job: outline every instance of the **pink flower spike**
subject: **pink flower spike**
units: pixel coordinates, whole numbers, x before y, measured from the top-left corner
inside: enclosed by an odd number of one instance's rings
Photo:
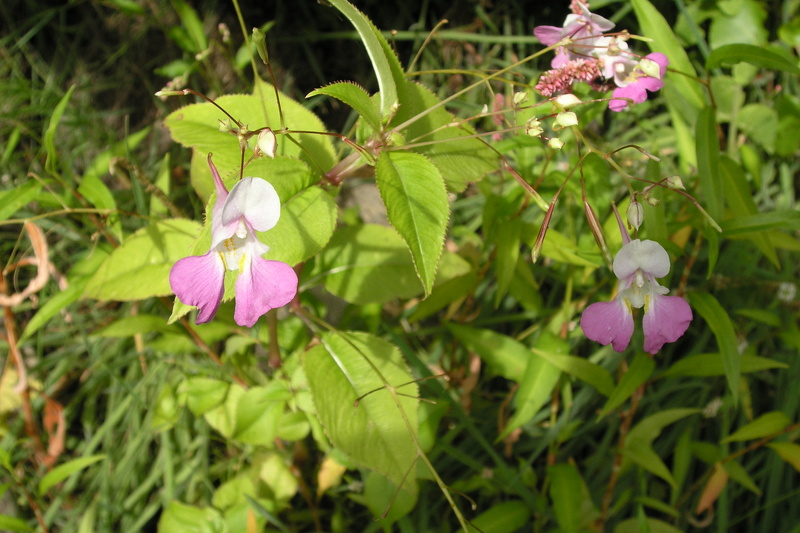
[[[225,268],[221,256],[212,250],[202,256],[191,256],[181,259],[175,263],[171,269],[169,277],[170,284],[173,291],[182,303],[198,307],[197,324],[208,322],[215,316],[224,294],[224,278]]]
[[[236,284],[236,303],[234,317],[235,322],[242,326],[251,327],[255,324],[258,318],[272,309],[284,306],[290,302],[296,294],[298,281],[296,273],[288,264],[278,261],[271,261],[255,256],[240,274]]]
[[[622,299],[618,298],[610,302],[601,302],[593,303],[584,310],[580,321],[581,327],[586,337],[603,345],[612,344],[613,349],[618,352],[624,351],[630,343],[634,328],[634,322],[630,307]]]
[[[645,304],[645,315],[643,320],[644,342],[644,350],[649,353],[654,354],[658,352],[665,343],[674,342],[685,333],[694,316],[689,305],[683,298],[676,296],[669,296],[655,295],[650,302]]]

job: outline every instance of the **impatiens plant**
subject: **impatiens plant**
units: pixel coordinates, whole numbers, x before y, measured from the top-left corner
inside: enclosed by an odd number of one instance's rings
[[[535,26],[557,8],[552,3],[472,2],[463,11],[442,0],[377,12],[385,33],[349,1],[301,2],[257,20],[272,4],[234,10],[242,28],[257,24],[251,34],[230,31],[229,14],[208,0],[200,14],[185,0],[166,3],[112,1],[91,12],[116,14],[96,27],[151,29],[118,34],[167,41],[158,55],[166,87],[133,116],[149,121],[117,143],[82,147],[105,119],[127,132],[118,110],[93,110],[91,96],[109,86],[91,66],[113,67],[137,46],[116,47],[101,61],[69,61],[61,78],[48,71],[75,40],[72,25],[41,58],[30,52],[48,21],[82,18],[37,16],[10,31],[0,62],[10,77],[0,100],[19,114],[0,124],[1,214],[3,265],[0,274],[0,354],[8,353],[0,383],[0,531],[257,532],[696,533],[714,531],[793,531],[798,522],[796,470],[800,470],[800,426],[796,394],[800,207],[794,177],[800,174],[800,92],[796,24],[788,0],[770,21],[757,0],[598,2],[573,1],[561,26]],[[341,38],[348,23],[363,46]],[[9,54],[37,62],[5,65]],[[615,206],[627,206],[626,229]],[[48,102],[37,114],[29,102]]]

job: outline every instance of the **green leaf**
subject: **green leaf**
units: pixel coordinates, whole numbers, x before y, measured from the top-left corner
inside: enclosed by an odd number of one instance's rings
[[[738,401],[739,383],[741,372],[741,359],[738,352],[736,336],[730,319],[726,311],[712,295],[705,293],[689,293],[690,301],[692,306],[708,323],[715,335],[722,359],[728,385],[735,403]]]
[[[184,257],[200,227],[196,222],[183,219],[169,219],[156,222],[139,230],[114,251],[88,282],[83,296],[100,300],[132,301],[157,296],[165,296],[172,293],[168,278],[171,267],[179,259]]]
[[[143,314],[126,316],[117,320],[95,332],[90,336],[95,337],[118,338],[130,337],[137,334],[150,332],[165,331],[170,331],[174,329],[167,325],[162,316]]]
[[[200,377],[191,377],[181,382],[179,389],[179,397],[185,398],[186,404],[189,409],[194,415],[199,416],[217,407],[223,403],[228,394],[230,384],[223,381],[210,378]]]
[[[411,512],[417,503],[419,492],[417,483],[412,484],[406,483],[403,490],[398,491],[397,486],[388,478],[375,472],[368,472],[364,484],[364,490],[361,502],[368,507],[375,517],[380,517],[381,525],[389,528],[389,525]],[[391,502],[391,506],[387,510],[387,502]]]
[[[800,74],[800,67],[795,63],[783,56],[760,46],[748,44],[728,44],[712,50],[706,60],[706,69],[710,70],[723,65],[735,64],[741,62],[745,62],[769,70],[780,70],[796,75]]]
[[[788,463],[796,470],[800,473],[800,445],[790,442],[773,442],[766,445],[776,451],[782,459]]]
[[[668,483],[674,491],[678,489],[677,484],[669,470],[650,444],[638,439],[626,438],[622,453],[624,458],[633,462],[645,470],[659,477]]]
[[[55,144],[55,138],[58,125],[74,90],[78,84],[73,84],[55,107],[43,136],[43,143],[46,153],[45,169],[49,173],[55,175],[59,174],[57,167],[58,160],[58,156]]]
[[[652,374],[655,368],[655,364],[652,358],[642,353],[638,353],[635,357],[628,370],[622,377],[614,390],[611,394],[600,413],[601,418],[615,409],[630,397],[640,385],[644,383]]]
[[[746,43],[757,46],[765,44],[768,35],[765,25],[767,13],[760,3],[753,0],[737,0],[718,3],[719,9],[715,10],[708,33],[708,42],[712,49],[717,49],[732,43]]]
[[[673,526],[663,521],[651,518],[645,518],[646,530],[650,533],[684,533],[684,531]],[[620,522],[614,529],[614,533],[640,533],[643,531],[642,522],[637,518],[632,518]]]
[[[43,476],[40,481],[38,487],[38,491],[39,495],[44,495],[50,488],[63,481],[73,474],[99,461],[103,460],[106,456],[101,454],[79,458],[69,461],[54,468]]]
[[[381,103],[380,108],[381,115],[385,118],[390,117],[400,102],[398,96],[398,89],[396,84],[397,70],[401,69],[396,57],[380,33],[371,21],[362,13],[346,0],[328,0],[330,4],[340,11],[353,25],[357,31],[368,53],[377,77],[379,86]]]
[[[700,113],[697,119],[695,131],[698,169],[698,178],[702,186],[704,202],[710,216],[717,222],[722,220],[724,200],[724,192],[719,169],[719,159],[720,151],[714,109],[706,106]]]
[[[231,186],[239,174],[241,151],[235,137],[229,133],[219,131],[219,121],[228,119],[218,108],[209,103],[187,105],[173,112],[164,121],[174,140],[199,152],[197,156],[192,158],[191,173],[192,184],[200,197],[207,200],[215,189],[207,162],[207,154],[214,153],[214,162],[227,186]],[[248,124],[253,129],[266,126],[278,127],[279,114],[273,86],[258,80],[254,95],[225,95],[215,101],[236,118]],[[281,156],[302,160],[315,170],[318,177],[335,165],[335,156],[330,136],[318,134],[290,134],[294,142],[282,136],[278,137],[277,160]],[[244,168],[244,175],[262,177],[271,182],[284,202],[288,198],[282,194],[283,181],[295,182],[307,180],[305,172],[295,165],[294,169],[284,162],[267,163],[265,158],[258,158]],[[325,132],[324,126],[319,118],[296,101],[280,93],[280,98],[286,128],[297,131]],[[249,161],[253,153],[252,148],[247,148],[244,161]],[[281,175],[281,179],[273,179],[273,173]],[[297,177],[292,176],[292,172],[299,172]],[[271,174],[259,175],[263,171]]]
[[[410,152],[400,152],[384,151],[379,156],[376,168],[376,181],[387,210],[389,220],[407,244],[411,252],[417,273],[423,284],[426,295],[430,293],[435,278],[438,261],[442,251],[450,211],[446,188],[438,169],[426,157]]]
[[[212,508],[203,508],[191,506],[174,500],[167,505],[160,517],[158,524],[158,533],[219,533],[228,532],[220,512]]]
[[[707,354],[698,354],[681,359],[671,366],[661,377],[685,376],[698,377],[725,376],[726,372],[722,356],[718,353],[711,353]],[[743,354],[740,358],[740,370],[742,374],[777,368],[789,368],[787,364],[767,358]]]
[[[579,533],[583,514],[582,504],[583,481],[577,469],[573,464],[556,464],[548,468],[548,474],[551,480],[549,494],[559,527],[559,531],[563,533]]]
[[[416,83],[409,83],[407,87],[408,101],[402,103],[391,125],[396,127],[407,121],[413,121],[400,132],[406,140],[406,148],[429,158],[441,173],[449,190],[453,192],[462,192],[469,183],[478,181],[489,172],[496,171],[499,157],[484,141],[471,137],[476,133],[468,124],[458,120],[442,106],[436,107],[441,102],[430,90]]]
[[[723,231],[726,236],[743,235],[750,233],[777,229],[788,230],[795,230],[800,229],[800,212],[796,211],[774,211],[755,215],[741,216],[723,221],[720,225]]]
[[[6,515],[0,515],[0,529],[4,531],[15,532],[32,532],[35,530],[27,524],[24,520]]]
[[[679,72],[680,74],[668,72],[665,82],[673,86],[677,93],[681,94],[695,113],[705,106],[705,98],[700,84],[693,79],[698,76],[684,47],[679,41],[673,32],[672,27],[666,20],[660,11],[647,0],[631,0],[632,5],[641,29],[642,34],[652,39],[649,46],[653,51],[665,54],[670,62],[669,67]]]
[[[538,356],[537,352],[531,352],[534,356],[529,358],[525,371],[514,399],[516,410],[503,431],[496,440],[500,441],[513,431],[531,420],[548,401],[553,390],[557,384],[561,375],[561,370],[546,359]],[[562,339],[545,331],[537,340],[536,345],[540,352],[563,354],[569,350],[569,345]]]
[[[8,191],[0,191],[0,222],[9,218],[20,209],[28,204],[37,196],[41,189],[41,184],[31,179]]]
[[[774,411],[765,414],[740,428],[732,434],[722,440],[721,443],[735,442],[758,439],[780,433],[782,431],[791,424],[791,420],[781,411]]]
[[[528,363],[531,358],[531,351],[525,346],[512,338],[487,329],[481,329],[448,322],[444,325],[463,343],[468,350],[479,355],[484,362],[488,365],[491,371],[513,381],[519,381],[522,377]]]
[[[417,431],[417,388],[397,348],[386,341],[362,332],[345,333],[325,333],[321,338],[322,344],[313,347],[306,352],[303,365],[319,418],[334,446],[358,463],[387,477],[397,486],[414,483],[417,452],[414,442]],[[383,387],[388,384],[393,387],[404,385],[395,396]]]
[[[581,249],[576,242],[551,227],[548,230],[546,238],[542,246],[541,255],[550,259],[572,265],[590,267],[602,266],[602,261],[599,257],[593,261],[586,257],[580,255]],[[532,234],[530,244],[535,243],[536,234]]]
[[[604,368],[583,358],[575,356],[553,353],[534,348],[533,347],[532,352],[546,360],[551,364],[564,372],[573,376],[585,382],[595,388],[597,391],[605,396],[610,396],[614,390],[614,384],[613,379],[608,371]]]
[[[758,209],[753,199],[753,194],[742,169],[736,162],[723,154],[720,158],[720,169],[725,191],[725,198],[732,212],[736,214],[736,218],[741,216],[758,214]],[[780,264],[775,250],[766,232],[751,235],[751,240],[776,268],[780,268]]]
[[[417,295],[423,291],[407,248],[403,241],[393,229],[385,226],[371,225],[340,227],[331,239],[328,245],[316,258],[316,265],[309,284],[322,280],[326,289],[336,296],[355,304],[382,303],[397,298],[409,298]]]
[[[352,107],[373,129],[377,133],[381,131],[382,127],[380,119],[380,113],[375,104],[365,89],[358,85],[352,82],[336,82],[315,90],[309,93],[306,98],[319,95],[325,95],[333,97]]]
[[[730,478],[735,480],[744,487],[760,497],[762,492],[741,464],[735,460],[731,460],[723,463],[723,466],[729,475]]]
[[[519,530],[531,522],[532,518],[530,509],[521,500],[509,500],[494,505],[473,519],[470,524],[469,533],[506,533]]]
[[[649,416],[639,422],[630,430],[629,435],[630,438],[649,444],[653,442],[660,434],[663,428],[688,416],[699,413],[703,410],[695,408],[678,408],[676,409],[668,409]]]
[[[497,288],[494,305],[498,307],[502,299],[506,293],[516,269],[520,250],[520,237],[522,225],[522,221],[518,218],[500,221],[496,226],[496,245],[495,258],[493,264],[497,278]]]
[[[235,429],[231,437],[236,441],[248,444],[267,446],[273,445],[278,432],[280,420],[287,400],[292,396],[283,381],[273,381],[264,387],[253,387],[249,389],[242,395],[237,404]]]
[[[412,322],[420,320],[434,313],[444,307],[467,297],[478,283],[478,276],[468,262],[455,253],[445,251],[440,260],[436,278],[432,292],[426,299],[420,301],[408,319]]]
[[[181,20],[182,25],[190,39],[191,45],[191,50],[186,50],[196,54],[208,49],[208,45],[202,22],[196,11],[187,3],[183,0],[169,0]]]
[[[774,152],[776,143],[779,120],[777,110],[764,104],[756,103],[752,103],[744,106],[739,112],[736,118],[736,123],[747,136],[749,140],[759,145],[771,154]]]

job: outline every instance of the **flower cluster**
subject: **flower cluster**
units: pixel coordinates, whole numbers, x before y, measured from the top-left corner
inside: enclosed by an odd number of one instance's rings
[[[262,257],[270,248],[256,238],[255,231],[263,232],[273,228],[280,218],[280,200],[273,186],[262,178],[246,177],[236,183],[229,193],[209,155],[208,160],[216,187],[216,200],[212,209],[212,242],[209,250],[204,256],[192,256],[181,259],[172,266],[169,278],[172,289],[182,303],[198,307],[197,324],[207,322],[214,317],[224,296],[224,279],[226,270],[240,271],[235,287],[236,302],[233,319],[241,326],[252,327],[260,317],[271,309],[285,305],[293,299],[297,290],[297,276],[292,267],[283,262],[267,260]]]
[[[587,337],[604,345],[612,344],[613,349],[618,352],[624,351],[629,344],[634,330],[632,308],[644,308],[643,328],[644,334],[644,350],[654,355],[666,343],[675,341],[685,333],[693,317],[688,303],[680,296],[665,296],[670,290],[658,284],[655,278],[661,278],[669,274],[670,266],[668,254],[659,243],[649,240],[630,240],[625,231],[626,242],[613,261],[613,271],[620,281],[619,292],[612,302],[596,302],[587,307],[581,318],[581,327]]]
[[[612,111],[620,111],[628,106],[629,101],[640,103],[647,99],[647,91],[654,92],[662,88],[668,60],[663,54],[653,53],[643,58],[629,51],[625,35],[605,35],[615,26],[612,22],[589,11],[588,4],[580,1],[572,1],[573,13],[567,16],[562,27],[548,26],[539,26],[534,29],[534,35],[546,46],[558,45],[555,56],[551,63],[552,69],[542,74],[535,88],[547,97],[571,92],[574,82],[584,82],[590,84],[595,90],[604,91],[614,88],[609,106]]]

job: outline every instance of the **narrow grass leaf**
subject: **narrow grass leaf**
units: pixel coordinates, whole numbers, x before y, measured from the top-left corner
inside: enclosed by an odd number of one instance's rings
[[[55,107],[43,136],[43,144],[46,154],[45,168],[47,172],[53,175],[58,175],[58,155],[55,143],[55,139],[57,128],[73,92],[78,84],[73,84],[68,90]]]
[[[800,445],[792,442],[773,442],[766,445],[775,451],[779,456],[796,470],[800,473]]]
[[[4,191],[0,192],[0,222],[9,218],[20,209],[28,204],[37,196],[41,189],[41,185],[36,181],[31,179],[8,191]]]
[[[446,326],[465,346],[468,350],[479,355],[492,371],[506,378],[517,382],[521,379],[531,357],[530,349],[512,338],[490,330],[471,327],[448,322]]]
[[[757,418],[751,422],[740,428],[732,434],[722,440],[721,443],[735,442],[758,439],[779,433],[791,424],[791,420],[781,411],[774,411],[765,414]]]
[[[73,474],[82,470],[95,463],[104,459],[107,455],[101,454],[91,456],[78,458],[57,466],[42,477],[38,486],[38,491],[39,495],[44,495],[49,489],[67,478]]]
[[[706,69],[712,69],[724,65],[729,65],[744,62],[769,70],[779,70],[800,76],[800,67],[793,61],[777,53],[771,51],[763,47],[750,44],[729,44],[713,49],[706,60]]]
[[[378,159],[376,170],[376,181],[387,210],[389,220],[407,244],[411,252],[418,275],[423,284],[426,296],[432,290],[439,258],[441,256],[450,212],[446,188],[439,170],[424,156],[410,152],[383,151]]]
[[[581,524],[581,519],[583,515],[581,507],[581,497],[583,490],[583,482],[579,472],[574,465],[565,463],[551,466],[547,471],[550,478],[550,488],[549,493],[560,531],[564,533],[579,533]]]
[[[715,335],[720,352],[727,382],[735,403],[738,401],[739,383],[741,372],[741,360],[738,350],[736,337],[732,323],[726,311],[711,294],[695,292],[688,295],[692,306],[708,323]]]
[[[710,216],[718,223],[722,220],[724,200],[724,190],[719,169],[720,150],[714,110],[712,107],[706,107],[699,114],[695,126],[695,130],[698,172],[698,178],[702,186],[704,203]]]
[[[614,410],[630,397],[640,385],[644,383],[652,374],[655,368],[655,364],[652,358],[642,353],[638,353],[635,357],[628,370],[622,377],[601,411],[599,416],[602,417]]]
[[[544,351],[533,347],[532,352],[546,360],[551,364],[566,373],[594,387],[597,391],[605,396],[610,396],[614,390],[614,384],[613,379],[608,371],[604,368],[581,357],[560,354]]]

